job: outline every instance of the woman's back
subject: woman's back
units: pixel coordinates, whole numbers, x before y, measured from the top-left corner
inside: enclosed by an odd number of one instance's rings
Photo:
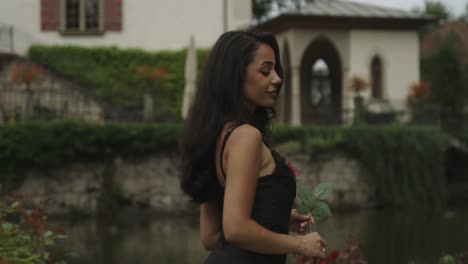
[[[296,188],[293,173],[286,164],[284,158],[279,155],[276,151],[265,146],[272,161],[273,167],[270,173],[260,173],[256,185],[254,199],[251,210],[251,218],[262,226],[273,232],[284,234],[288,234],[289,219]],[[285,263],[286,258],[286,254],[262,254],[256,253],[242,249],[228,242],[223,231],[215,247],[206,260],[205,264],[220,263]],[[224,180],[224,170],[222,160],[224,160],[224,152],[227,144],[235,144],[235,141],[231,142],[229,140],[236,127],[229,130],[221,136],[221,144],[216,160],[219,171]],[[239,134],[233,136],[242,137],[242,127],[239,127]],[[269,165],[268,158],[265,158],[265,163]],[[270,166],[263,166],[267,168],[262,171],[267,171]]]

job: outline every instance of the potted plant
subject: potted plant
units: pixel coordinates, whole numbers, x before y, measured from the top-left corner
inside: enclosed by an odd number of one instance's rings
[[[363,78],[362,78],[358,76],[354,76],[351,78],[351,82],[349,88],[355,95],[354,98],[354,123],[357,124],[363,123],[363,115],[365,110],[364,105],[364,100],[362,96],[361,97],[361,92],[365,90],[369,87],[370,83]]]
[[[429,104],[430,88],[429,84],[425,81],[416,82],[411,84],[409,93],[407,97],[407,104],[411,112],[413,122],[432,123],[439,123],[440,119],[439,112],[437,108]]]

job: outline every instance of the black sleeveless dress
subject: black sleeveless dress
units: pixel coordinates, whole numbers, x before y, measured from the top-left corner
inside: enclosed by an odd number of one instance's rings
[[[276,233],[287,234],[289,230],[289,220],[293,202],[296,194],[296,182],[293,173],[286,163],[284,158],[278,154],[275,150],[270,149],[276,165],[274,172],[270,175],[259,177],[257,182],[256,191],[251,214],[251,218],[264,227]],[[225,238],[223,232],[213,250],[206,259],[205,264],[268,264],[286,264],[286,254],[281,254],[277,255],[271,254],[261,254],[245,250],[230,244]],[[226,142],[233,129],[226,133],[221,150],[221,161]],[[224,173],[221,162],[221,169]]]

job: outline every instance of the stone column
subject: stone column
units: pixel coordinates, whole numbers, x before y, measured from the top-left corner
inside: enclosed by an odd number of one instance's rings
[[[144,106],[143,119],[145,122],[149,122],[154,121],[154,101],[153,94],[151,91],[147,90],[144,94]]]
[[[33,92],[31,88],[30,89],[30,84],[26,84],[26,88],[24,92],[24,97],[25,99],[22,111],[22,119],[24,120],[28,120],[32,118],[33,114]]]
[[[301,115],[300,84],[300,70],[299,66],[295,66],[291,67],[291,84],[292,88],[291,99],[291,124],[294,125],[301,125]]]

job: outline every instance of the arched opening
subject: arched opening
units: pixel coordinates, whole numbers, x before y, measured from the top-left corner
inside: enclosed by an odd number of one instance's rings
[[[372,58],[370,68],[371,78],[372,98],[377,99],[383,99],[383,80],[382,73],[383,71],[381,58],[377,55],[376,55]]]
[[[330,41],[325,38],[319,38],[312,42],[307,49],[303,57],[301,67],[301,119],[303,124],[320,124],[324,125],[341,124],[342,94],[342,76],[341,61],[338,52]]]

